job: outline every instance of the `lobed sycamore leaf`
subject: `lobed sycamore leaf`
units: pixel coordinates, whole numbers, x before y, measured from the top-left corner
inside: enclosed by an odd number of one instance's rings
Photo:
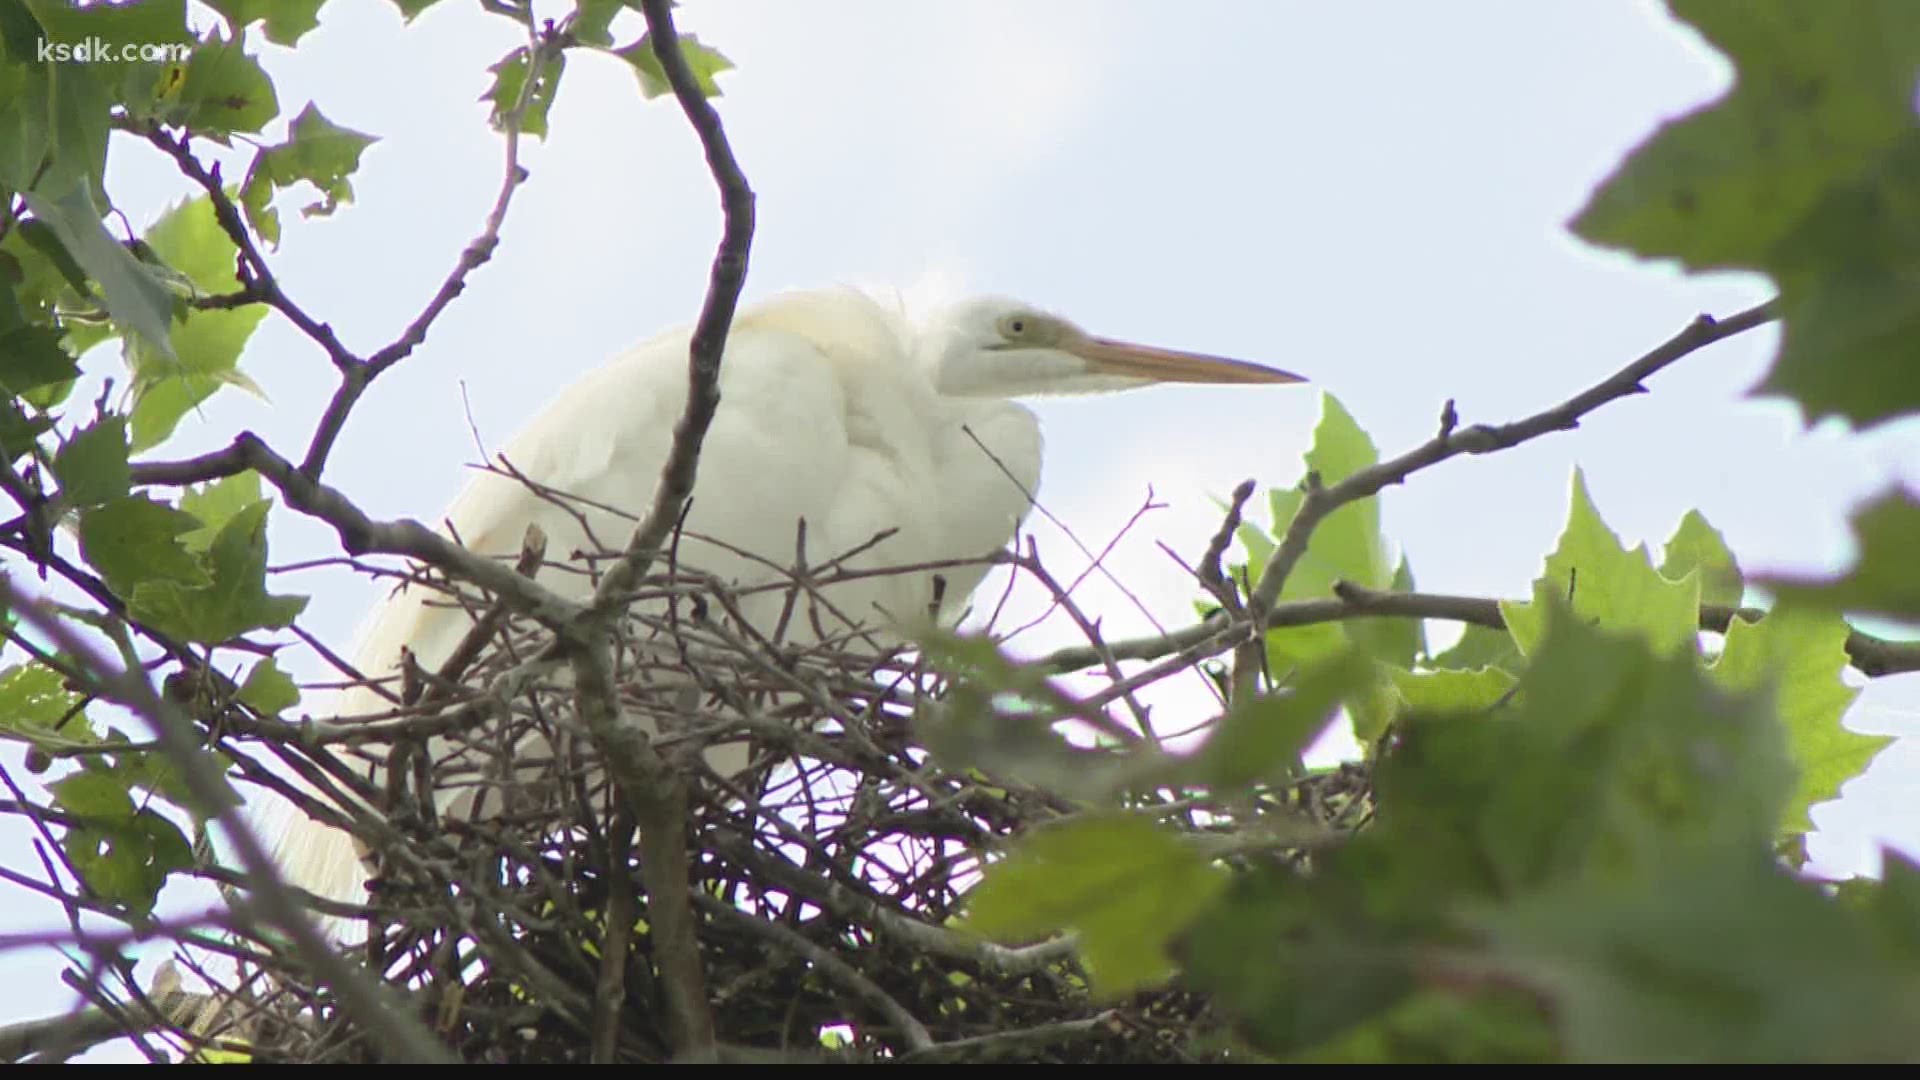
[[[1813,420],[1835,413],[1864,426],[1920,409],[1920,295],[1910,286],[1920,269],[1920,130],[1914,107],[1915,72],[1920,69],[1920,7],[1907,0],[1868,0],[1824,5],[1792,0],[1670,0],[1670,8],[1727,56],[1735,71],[1734,87],[1716,102],[1667,123],[1631,153],[1571,223],[1574,231],[1591,242],[1659,258],[1677,258],[1691,270],[1745,269],[1773,276],[1784,326],[1777,358],[1760,390],[1795,398]]]
[[[1590,497],[1582,472],[1574,471],[1569,518],[1555,551],[1548,556],[1544,574],[1535,582],[1532,602],[1501,601],[1501,610],[1511,634],[1523,652],[1531,653],[1544,635],[1548,606],[1565,604],[1577,617],[1610,631],[1629,631],[1641,635],[1657,653],[1696,648],[1701,586],[1697,579],[1670,581],[1655,570],[1644,547],[1628,551],[1601,518]]]

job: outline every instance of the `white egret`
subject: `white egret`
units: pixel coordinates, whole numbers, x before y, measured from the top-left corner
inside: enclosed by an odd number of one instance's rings
[[[987,298],[957,305],[919,327],[862,292],[842,289],[789,294],[742,311],[732,325],[720,376],[721,403],[705,442],[678,562],[743,586],[771,582],[794,558],[797,525],[804,520],[809,556],[824,559],[854,549],[887,529],[895,532],[859,555],[861,565],[880,567],[985,556],[1005,545],[1028,510],[1040,477],[1042,440],[1035,414],[1008,399],[1033,395],[1094,393],[1167,382],[1234,384],[1294,383],[1302,377],[1251,363],[1122,342],[1089,334],[1065,319],[1017,301]],[[583,524],[604,544],[619,545],[648,505],[686,397],[689,332],[659,336],[568,387],[502,453],[525,478],[582,500],[571,508],[545,498],[519,481],[492,471],[476,476],[445,517],[462,543],[480,554],[512,558],[531,523],[545,531],[554,558],[591,547]],[[453,652],[472,620],[415,587],[386,598],[364,627],[354,664],[371,678],[397,672],[405,646],[429,672]],[[350,837],[296,814],[278,841],[278,857],[290,881],[317,894],[354,902],[362,898],[365,873]],[[875,576],[834,585],[826,596],[840,612],[885,627],[927,612],[934,598],[931,573]],[[985,572],[945,570],[944,615],[956,615]],[[357,688],[339,695],[329,711],[346,717],[389,707],[372,690]],[[747,619],[762,628],[776,617],[783,597],[770,590],[743,602]],[[580,599],[591,593],[586,574],[543,571],[542,584]],[[442,814],[471,809],[472,796],[441,795]]]

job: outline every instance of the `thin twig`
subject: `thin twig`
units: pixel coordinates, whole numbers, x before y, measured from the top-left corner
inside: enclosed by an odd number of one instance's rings
[[[1200,655],[1216,654],[1248,643],[1265,628],[1330,620],[1356,614],[1336,601],[1333,608],[1316,608],[1324,600],[1282,604],[1278,599],[1294,567],[1304,555],[1315,527],[1335,510],[1403,481],[1413,473],[1459,455],[1491,453],[1548,433],[1576,428],[1583,416],[1612,401],[1644,391],[1644,379],[1703,347],[1763,325],[1778,317],[1777,302],[1769,301],[1720,321],[1703,314],[1677,334],[1602,381],[1548,409],[1509,424],[1460,428],[1453,402],[1444,405],[1437,435],[1412,450],[1357,472],[1328,487],[1311,472],[1302,484],[1304,497],[1252,592],[1247,618],[1223,610],[1195,625],[1152,637],[1109,644],[1111,655],[1121,658],[1153,658],[1202,648]],[[1039,661],[1043,666],[1060,671],[1083,669],[1104,662],[1099,652],[1084,645],[1058,650]],[[1278,621],[1298,617],[1302,622]]]
[[[623,811],[616,815],[608,831],[607,864],[609,875],[609,895],[601,945],[600,967],[593,1003],[593,1035],[590,1061],[594,1064],[613,1064],[620,1031],[620,1020],[626,997],[625,976],[631,941],[637,916],[636,900],[628,867],[635,829],[631,817]]]
[[[560,53],[563,43],[557,35],[534,30],[528,14],[527,72],[514,102],[500,114],[499,126],[504,136],[504,167],[497,193],[479,234],[465,246],[431,298],[399,336],[364,361],[336,362],[341,378],[314,429],[299,470],[310,479],[318,479],[353,407],[373,381],[411,353],[424,342],[433,324],[465,289],[468,278],[493,258],[514,195],[529,176],[520,162],[521,125],[540,71]]]
[[[1461,622],[1498,630],[1506,628],[1499,600],[1479,597],[1371,590],[1346,582],[1337,582],[1331,598],[1282,602],[1269,608],[1261,626],[1267,629],[1305,626],[1363,618],[1412,618]],[[1102,647],[1078,646],[1058,650],[1037,661],[1040,666],[1059,673],[1104,665],[1109,655],[1120,660],[1150,660],[1173,656],[1184,663],[1224,652],[1239,642],[1246,631],[1212,618],[1168,634],[1112,642]],[[1852,667],[1872,677],[1920,671],[1920,642],[1890,640],[1852,629],[1844,645]],[[1753,623],[1766,616],[1766,609],[1702,604],[1699,623],[1704,631],[1725,632],[1734,618]],[[1104,693],[1086,700],[1096,703],[1105,699]]]
[[[244,293],[279,312],[322,349],[337,368],[360,363],[329,325],[314,318],[286,294],[254,240],[240,213],[226,192],[218,165],[206,166],[192,152],[188,136],[172,137],[159,124],[120,120],[115,125],[143,138],[173,159],[180,172],[206,191],[217,222],[240,251],[235,273]]]
[[[954,1040],[903,1055],[897,1061],[902,1064],[924,1064],[988,1060],[1011,1057],[1029,1057],[1036,1048],[1098,1035],[1114,1024],[1116,1015],[1112,1010],[1092,1016]]]
[[[712,916],[772,942],[777,947],[792,952],[805,960],[824,975],[876,1009],[899,1033],[911,1051],[932,1050],[936,1044],[925,1026],[895,999],[866,976],[831,951],[818,945],[783,925],[747,914],[706,893],[694,893],[697,904]]]
[[[393,1060],[451,1063],[454,1059],[409,1012],[388,999],[387,989],[335,953],[282,881],[271,858],[231,798],[231,789],[200,748],[189,721],[135,669],[122,669],[97,652],[92,643],[43,608],[39,601],[19,594],[8,581],[0,577],[0,590],[9,610],[66,653],[77,658],[93,680],[93,692],[134,711],[152,727],[169,762],[199,805],[211,809],[251,878],[249,907],[257,907],[267,923],[289,937],[314,972],[339,995],[343,1004],[376,1039],[376,1046]],[[244,909],[235,909],[235,917],[249,921]]]
[[[1777,302],[1769,301],[1721,321],[1702,314],[1680,332],[1604,380],[1557,405],[1511,424],[1457,428],[1457,417],[1451,400],[1444,407],[1438,433],[1429,441],[1404,454],[1359,471],[1330,486],[1322,486],[1315,475],[1308,475],[1302,500],[1254,590],[1252,607],[1257,611],[1269,610],[1277,601],[1288,577],[1306,550],[1314,528],[1333,511],[1402,482],[1413,473],[1462,454],[1483,454],[1505,449],[1545,434],[1574,429],[1585,415],[1614,400],[1645,391],[1644,380],[1673,363],[1706,346],[1758,327],[1778,317]]]
[[[701,446],[720,402],[719,375],[728,335],[746,278],[755,223],[755,197],[727,141],[719,115],[706,100],[680,49],[669,0],[643,0],[642,5],[653,47],[677,99],[700,140],[721,200],[724,228],[711,269],[708,290],[690,340],[688,396],[649,511],[628,542],[622,559],[611,568],[595,592],[594,607],[604,613],[612,609],[634,581],[644,576],[682,516],[695,486]]]
[[[790,890],[842,918],[872,924],[876,930],[912,947],[942,958],[970,963],[999,976],[1024,976],[1071,958],[1076,948],[1076,939],[1069,934],[1026,946],[1011,947],[945,927],[918,920],[874,896],[843,883],[827,880],[784,859],[771,859],[761,864],[772,885]],[[740,852],[735,848],[728,853],[738,856]]]
[[[1255,482],[1249,479],[1236,486],[1220,525],[1210,540],[1195,573],[1199,582],[1221,605],[1230,615],[1242,607],[1238,589],[1228,579],[1223,567],[1224,555],[1239,531],[1245,506],[1255,490]]]
[[[229,476],[252,468],[280,491],[289,507],[331,525],[345,550],[353,556],[376,553],[409,557],[485,589],[550,627],[562,627],[581,611],[581,605],[555,594],[497,561],[476,554],[408,518],[384,523],[369,517],[338,490],[310,478],[250,432],[243,432],[226,448],[181,461],[136,464],[131,468],[135,484],[187,484]]]

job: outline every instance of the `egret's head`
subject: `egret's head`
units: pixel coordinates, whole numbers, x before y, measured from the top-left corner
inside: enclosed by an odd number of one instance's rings
[[[1306,381],[1298,375],[1249,362],[1130,343],[1091,335],[1068,320],[1022,302],[999,298],[972,300],[949,309],[930,323],[924,340],[937,391],[952,396],[1001,397],[1102,392],[1168,382],[1232,384],[1296,383]]]

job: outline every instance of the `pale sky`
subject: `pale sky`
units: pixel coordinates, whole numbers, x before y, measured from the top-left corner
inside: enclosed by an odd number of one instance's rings
[[[1338,395],[1387,454],[1428,438],[1449,396],[1467,422],[1509,420],[1552,404],[1611,372],[1700,313],[1731,314],[1770,295],[1765,280],[1732,274],[1700,279],[1586,249],[1562,228],[1595,183],[1653,125],[1724,90],[1730,70],[1658,5],[1600,0],[1347,4],[1279,2],[815,2],[690,0],[678,20],[736,61],[718,106],[760,202],[749,297],[838,281],[1020,296],[1059,311],[1096,332],[1273,363]],[[560,386],[629,345],[693,317],[720,224],[713,188],[682,115],[669,101],[643,102],[620,61],[577,54],[492,264],[480,271],[419,351],[374,386],[334,454],[327,479],[377,516],[436,516],[477,457],[466,416],[496,448]],[[1831,424],[1806,434],[1792,406],[1743,396],[1765,371],[1774,335],[1767,329],[1688,358],[1653,380],[1650,394],[1605,407],[1575,432],[1440,467],[1383,496],[1385,519],[1426,591],[1523,597],[1563,524],[1571,469],[1582,466],[1603,516],[1630,543],[1663,541],[1690,507],[1704,511],[1748,570],[1818,572],[1848,559],[1847,508],[1896,478],[1920,485],[1920,425],[1862,437]],[[354,179],[358,200],[330,221],[302,222],[289,202],[277,270],[291,295],[363,353],[391,339],[421,306],[479,225],[499,181],[500,141],[485,125],[486,68],[517,42],[509,23],[449,0],[406,29],[385,0],[333,0],[298,54],[263,46],[287,120],[312,97],[331,120],[381,137]],[[1039,403],[1049,447],[1040,501],[1092,547],[1102,547],[1152,491],[1169,508],[1146,515],[1108,563],[1168,625],[1188,619],[1193,592],[1155,540],[1193,559],[1217,523],[1213,501],[1249,475],[1265,486],[1291,484],[1319,405],[1316,390],[1194,388]],[[169,457],[221,446],[243,426],[296,454],[333,385],[326,359],[283,321],[268,319],[242,362],[271,403],[222,393],[165,448]],[[1830,874],[1873,868],[1883,838],[1920,851],[1920,743],[1908,738],[1816,817],[1816,863]],[[189,189],[156,152],[121,141],[110,158],[110,187],[132,221],[147,222]],[[275,591],[312,593],[304,626],[342,647],[375,593],[367,581],[317,572],[283,576]],[[1920,675],[1874,682],[1849,719],[1858,730],[1911,734],[1920,715]],[[0,1021],[47,1012],[58,958],[7,955]],[[331,533],[276,510],[274,563],[333,552]],[[1117,636],[1145,629],[1145,616],[1095,584],[1083,599]],[[57,925],[57,910],[10,894],[0,928]],[[1055,530],[1039,529],[1042,550],[1072,577],[1084,564]],[[23,832],[0,825],[0,860],[34,866]]]

